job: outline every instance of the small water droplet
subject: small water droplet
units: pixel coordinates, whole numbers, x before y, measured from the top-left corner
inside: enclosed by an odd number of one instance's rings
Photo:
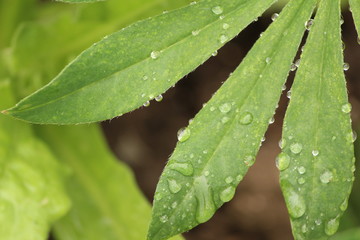
[[[161,200],[163,196],[162,193],[158,192],[157,192],[154,197],[155,200],[157,201]]]
[[[221,35],[220,38],[221,39],[219,39],[222,44],[228,41],[228,37],[225,35]]]
[[[161,94],[156,97],[155,96],[155,100],[158,102],[161,102],[163,100],[163,96]]]
[[[300,67],[301,59],[297,59],[294,64],[295,64],[295,65],[298,69],[299,65]]]
[[[311,19],[305,22],[305,29],[309,31],[313,25],[314,23],[313,19]]]
[[[352,109],[352,107],[350,103],[347,103],[343,105],[342,106],[341,108],[342,112],[346,113],[350,113]]]
[[[172,179],[168,179],[168,184],[170,192],[174,193],[174,194],[179,192],[181,189],[182,188],[181,185],[176,182],[176,180]]]
[[[168,221],[168,217],[165,215],[160,217],[160,221],[163,223],[166,223]]]
[[[223,27],[224,30],[226,30],[231,26],[229,24],[225,23],[224,23],[222,27]]]
[[[229,184],[232,183],[234,179],[230,176],[226,178],[225,181],[228,185]]]
[[[253,165],[255,162],[255,157],[254,157],[250,155],[248,157],[247,155],[244,159],[244,161],[245,165],[249,166],[249,167]]]
[[[291,97],[291,90],[289,90],[286,95],[289,100]]]
[[[190,176],[192,175],[194,171],[193,167],[191,163],[172,163],[169,167],[169,168],[178,172],[186,176]]]
[[[192,30],[192,34],[193,36],[197,36],[200,32],[200,30],[194,30],[193,32]]]
[[[226,117],[223,117],[221,121],[223,124],[227,123],[230,119],[231,118],[224,116]]]
[[[275,118],[273,117],[269,120],[269,124],[273,124],[275,122]]]
[[[357,42],[360,46],[360,37],[357,37]]]
[[[150,105],[150,101],[146,101],[143,105],[145,107],[151,106]]]
[[[173,202],[171,206],[174,210],[177,206],[177,202]]]
[[[223,11],[222,7],[218,6],[216,6],[212,8],[212,12],[217,15],[219,15],[223,13]]]
[[[234,197],[235,193],[235,188],[231,186],[229,187],[228,187],[220,193],[220,200],[223,202],[228,202]]]
[[[274,21],[279,17],[279,14],[277,13],[275,13],[271,16],[271,20]]]
[[[298,169],[299,174],[303,175],[304,173],[305,175],[306,169],[306,168],[302,166],[301,165]]]
[[[197,206],[196,219],[199,223],[203,223],[210,219],[213,215],[215,211],[215,206],[213,201],[210,187],[208,185],[206,177],[202,176],[199,177],[194,180],[195,193],[198,205]]]
[[[252,123],[253,119],[253,115],[251,113],[247,112],[245,112],[240,118],[240,124],[245,125],[250,125],[248,124]]]
[[[335,234],[338,229],[339,225],[339,221],[337,216],[336,218],[330,220],[330,222],[329,220],[325,226],[325,233],[329,236],[331,236]]]
[[[156,59],[160,56],[160,52],[158,51],[152,51],[150,55],[150,56],[152,59]]]
[[[322,224],[322,220],[321,219],[317,219],[316,221],[315,219],[315,224],[319,226],[320,225]]]
[[[147,80],[148,78],[148,76],[144,75],[143,78],[143,80]]]
[[[301,231],[304,233],[308,232],[307,231],[307,226],[305,223],[303,226],[302,224]]]
[[[286,141],[285,139],[281,139],[278,144],[281,150],[282,149],[285,147]]]
[[[344,71],[348,71],[350,67],[351,66],[347,63],[344,63],[343,65],[343,69]]]
[[[265,142],[266,141],[266,137],[264,135],[261,140],[261,142]]]
[[[296,67],[295,63],[292,63],[290,67],[290,71],[296,71],[297,69],[297,65]]]
[[[304,179],[306,178],[301,177],[299,179],[298,177],[298,182],[300,185],[304,184],[306,180]]]
[[[302,144],[298,143],[293,143],[290,147],[291,152],[295,154],[299,154],[302,150],[303,148]]]
[[[218,51],[214,51],[212,54],[212,56],[217,56],[218,55]]]
[[[242,181],[243,177],[243,175],[237,175],[235,180],[238,182]]]
[[[340,210],[343,211],[345,211],[347,209],[348,205],[348,199],[346,198],[342,203],[340,206]]]
[[[190,129],[186,128],[183,128],[179,130],[177,136],[177,137],[180,142],[184,142],[190,138],[191,133]]]
[[[198,3],[195,1],[192,2],[190,2],[190,5],[194,5]]]
[[[291,160],[289,156],[285,153],[280,153],[276,159],[276,167],[281,171],[282,171],[288,168],[290,163],[290,159]]]
[[[352,141],[355,142],[357,138],[357,134],[354,130],[352,133]]]
[[[319,155],[319,151],[317,150],[313,150],[312,153],[313,156],[318,156]]]
[[[320,181],[325,184],[329,183],[333,178],[333,176],[332,172],[331,172],[327,170],[328,171],[323,172],[321,176],[320,177]]]
[[[266,63],[269,64],[271,63],[271,58],[269,57],[268,56],[265,60]]]
[[[205,171],[204,174],[204,176],[209,176],[210,174],[210,172],[209,171]]]
[[[224,113],[228,113],[231,109],[231,104],[229,103],[226,103],[222,104],[219,108],[220,112]]]

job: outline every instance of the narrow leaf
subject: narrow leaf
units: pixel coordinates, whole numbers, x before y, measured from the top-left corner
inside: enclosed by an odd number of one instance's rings
[[[50,226],[54,221],[65,214],[69,207],[69,203],[68,199],[65,195],[62,183],[63,172],[51,153],[47,148],[45,144],[35,138],[29,126],[19,122],[0,116],[0,208],[1,212],[0,217],[0,238],[6,240],[45,240],[47,239]],[[4,107],[13,102],[10,85],[3,82],[0,87],[0,93],[1,99],[0,106]]]
[[[350,118],[351,105],[348,103],[346,85],[343,70],[343,61],[340,22],[340,0],[322,0],[320,4],[303,53],[301,59],[301,64],[296,76],[295,82],[291,90],[291,99],[284,122],[282,142],[283,146],[283,152],[278,158],[278,164],[281,168],[281,185],[291,219],[292,226],[295,239],[326,239],[337,231],[339,220],[346,208],[353,180],[354,163],[353,140]]]
[[[140,192],[130,171],[126,166],[116,160],[107,147],[98,127],[91,124],[91,126],[54,127],[42,126],[37,128],[37,132],[49,145],[58,158],[64,162],[72,171],[72,175],[68,180],[67,185],[67,189],[72,202],[72,208],[68,215],[67,215],[55,224],[55,234],[58,240],[77,240],[81,239],[92,240],[106,239],[107,240],[138,240],[146,238],[146,232],[150,219],[150,205]]]
[[[39,91],[20,102],[17,106],[6,112],[17,118],[36,123],[64,124],[94,122],[111,118],[133,110],[167,90],[181,78],[190,72],[206,60],[215,51],[237,34],[272,4],[276,0],[241,0],[237,1],[229,0],[205,0],[187,7],[136,23],[122,30],[107,37],[84,52],[69,65],[48,85]]]
[[[360,45],[360,35],[359,37],[360,31],[360,0],[349,0],[350,8],[351,12],[352,12],[355,24],[358,34],[358,38],[357,40]]]
[[[305,30],[304,23],[310,16],[317,0],[293,0],[284,9],[277,20],[272,24],[255,45],[239,67],[198,114],[190,125],[178,134],[179,142],[161,177],[156,191],[152,218],[148,238],[152,240],[162,240],[178,233],[186,231],[201,223],[206,222],[223,203],[231,200],[235,192],[236,187],[254,161],[262,139],[272,117],[290,68],[291,62],[295,55]]]

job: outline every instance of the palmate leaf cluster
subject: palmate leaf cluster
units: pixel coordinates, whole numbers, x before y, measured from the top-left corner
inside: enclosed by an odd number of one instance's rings
[[[341,0],[290,0],[279,14],[273,16],[273,22],[261,36],[236,70],[199,112],[187,127],[179,131],[177,145],[166,166],[157,186],[148,238],[156,240],[166,239],[186,231],[210,219],[218,208],[233,198],[236,187],[253,164],[267,128],[271,124],[289,72],[297,70],[294,83],[288,95],[290,100],[284,121],[281,148],[276,164],[280,172],[280,183],[289,213],[295,239],[327,239],[336,233],[342,215],[347,208],[348,200],[354,179],[355,163],[350,115],[351,107],[348,101],[344,71],[347,67],[343,60],[341,33]],[[162,95],[178,81],[199,66],[277,1],[273,0],[203,0],[173,11],[166,11],[162,14],[135,23],[104,38],[80,54],[47,85],[19,102],[16,106],[2,112],[19,119],[38,124],[68,124],[91,123],[116,117],[142,106],[148,106],[150,101],[162,99]],[[132,206],[130,201],[119,206],[112,193],[116,186],[102,187],[104,174],[115,178],[106,180],[112,183],[125,181],[118,172],[110,174],[114,170],[113,163],[105,164],[99,169],[97,162],[102,156],[96,154],[108,155],[104,149],[92,155],[82,150],[81,144],[97,137],[78,139],[78,129],[39,127],[36,131],[41,138],[54,143],[49,147],[55,155],[65,159],[71,170],[75,172],[72,182],[67,188],[73,205],[65,220],[55,224],[55,231],[60,239],[69,236],[75,237],[77,221],[86,221],[83,211],[97,206],[90,217],[95,218],[102,214],[109,217],[94,225],[112,230],[106,239],[143,239],[142,235],[132,235],[131,226],[139,224],[122,217],[123,211]],[[10,73],[2,73],[22,79],[30,73],[22,71],[23,76],[15,73],[22,61],[21,57],[30,39],[45,30],[46,26],[28,26],[18,33],[17,41],[6,62]],[[120,23],[110,17],[110,24],[98,24],[93,36],[79,38],[70,44],[69,48],[75,48],[84,41],[93,42],[97,37],[111,33]],[[18,96],[28,95],[28,83],[19,80],[11,83]],[[359,27],[360,5],[359,0],[349,0],[356,26]],[[37,49],[35,53],[39,58],[45,53],[52,35],[42,40],[44,50]],[[77,24],[73,37],[82,36],[88,26]],[[59,28],[66,29],[73,20],[64,16]],[[65,51],[73,53],[77,50],[64,48],[53,52],[54,59]],[[90,22],[94,13],[90,10],[81,16]],[[87,207],[82,204],[88,194],[94,199]],[[305,46],[300,46],[305,31],[309,32]],[[294,63],[298,48],[302,49],[300,61]],[[67,208],[64,202],[63,210],[56,213],[57,217],[63,215]],[[25,69],[31,69],[36,63],[29,61]],[[88,227],[89,233],[98,231],[95,226]],[[101,145],[100,140],[94,140],[94,146]],[[4,86],[10,84],[9,78],[3,81]],[[91,2],[85,1],[68,0],[64,2]],[[34,76],[31,82],[40,85]],[[11,180],[4,178],[3,182],[10,184]],[[146,205],[138,195],[140,204]],[[353,233],[342,233],[345,237]],[[41,219],[48,218],[47,212]]]

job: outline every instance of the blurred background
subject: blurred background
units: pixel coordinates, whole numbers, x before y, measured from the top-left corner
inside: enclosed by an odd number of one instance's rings
[[[9,23],[0,22],[0,47],[4,49],[2,56],[6,67],[0,69],[0,74],[8,75],[14,78],[21,79],[15,87],[18,95],[24,97],[53,78],[67,63],[83,50],[106,35],[135,21],[191,2],[186,0],[136,1],[109,0],[110,4],[98,3],[85,6],[63,4],[45,0],[36,0],[38,9],[24,9],[19,20]],[[165,165],[177,142],[177,131],[188,124],[189,119],[193,118],[205,103],[235,69],[258,38],[271,22],[271,14],[281,11],[281,7],[286,1],[281,1],[272,8],[230,42],[220,49],[217,56],[213,57],[179,82],[165,94],[161,102],[152,101],[149,107],[144,107],[101,124],[108,143],[114,154],[132,168],[138,184],[147,199],[151,203],[157,182]],[[279,173],[275,165],[275,159],[280,150],[278,143],[280,139],[283,118],[288,102],[285,90],[275,116],[275,123],[269,126],[264,142],[257,157],[257,161],[240,184],[233,200],[223,206],[210,221],[197,227],[184,235],[187,240],[287,240],[292,239],[289,219],[279,185]],[[346,4],[343,5],[343,39],[345,46],[345,61],[350,64],[350,68],[346,73],[350,101],[353,106],[352,116],[354,130],[360,129],[360,51],[353,20]],[[357,170],[357,177],[348,210],[340,227],[342,230],[360,226],[360,176]],[[286,87],[290,89],[295,72],[291,72]],[[360,152],[358,140],[355,144],[357,156]],[[0,14],[4,15],[9,9],[0,8]],[[14,1],[14,3],[23,4],[27,1]],[[5,0],[0,0],[4,4]]]

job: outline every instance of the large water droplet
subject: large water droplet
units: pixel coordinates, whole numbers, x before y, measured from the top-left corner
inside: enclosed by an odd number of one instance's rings
[[[320,177],[320,181],[325,184],[329,183],[333,178],[333,176],[332,172],[331,172],[327,170],[328,171],[323,172]]]
[[[231,109],[231,104],[229,103],[226,103],[222,104],[219,108],[220,112],[224,113],[228,113]]]
[[[227,202],[229,201],[234,197],[235,193],[235,188],[231,186],[229,187],[228,187],[220,193],[220,200],[223,202]]]
[[[293,143],[290,147],[291,152],[295,154],[299,154],[302,150],[303,148],[302,144],[298,143]]]
[[[297,193],[292,189],[288,189],[284,191],[284,195],[285,193],[289,214],[294,218],[298,218],[304,215],[305,211],[306,211],[306,207],[304,199]]]
[[[223,11],[222,7],[218,6],[216,6],[212,8],[212,12],[217,15],[219,15],[223,13]]]
[[[318,156],[319,155],[319,151],[317,150],[313,150],[312,153],[313,156]]]
[[[212,197],[211,191],[208,185],[206,177],[202,176],[197,178],[196,178],[194,182],[196,198],[198,203],[196,215],[196,219],[199,223],[203,223],[210,219],[213,215],[215,211],[215,206]]]
[[[177,136],[177,137],[180,142],[184,142],[190,138],[191,133],[190,129],[186,128],[183,128],[179,130]]]
[[[247,112],[245,112],[245,113],[241,115],[240,120],[240,124],[245,125],[249,125],[253,120],[253,115],[251,113]]]
[[[329,220],[325,226],[325,233],[329,236],[331,236],[335,234],[338,229],[339,225],[339,220],[337,216],[336,218],[330,220],[330,222]]]
[[[245,165],[249,166],[249,167],[253,165],[255,162],[255,157],[254,157],[250,155],[248,157],[247,155],[244,159],[244,161]]]
[[[274,21],[279,17],[279,14],[277,13],[275,13],[271,16],[271,20]]]
[[[290,163],[290,159],[291,160],[289,156],[285,153],[280,153],[276,159],[276,165],[279,170],[282,171],[288,168]]]
[[[190,176],[192,175],[194,171],[193,167],[191,163],[172,163],[169,167],[169,168],[178,172],[186,176]]]
[[[179,192],[181,189],[182,188],[180,184],[179,185],[175,179],[168,179],[168,184],[170,192],[174,193],[174,194]]]
[[[152,59],[156,59],[160,56],[160,52],[158,51],[152,51],[150,55],[150,56]]]
[[[350,113],[352,109],[352,107],[350,103],[347,103],[343,105],[342,106],[341,108],[342,112],[346,113]]]

